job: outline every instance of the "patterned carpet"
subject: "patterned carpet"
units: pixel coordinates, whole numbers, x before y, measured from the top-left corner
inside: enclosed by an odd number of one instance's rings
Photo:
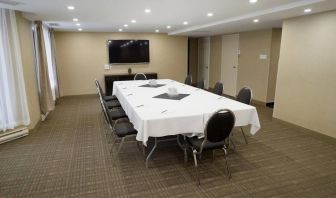
[[[336,140],[316,133],[308,132],[272,119],[272,110],[264,107],[258,107],[262,129],[254,136],[248,135],[249,145],[245,144],[240,133],[235,131],[236,152],[229,155],[228,159],[233,177],[229,181],[225,169],[225,163],[221,152],[216,153],[216,157],[213,162],[211,153],[205,154],[200,165],[201,177],[201,187],[196,186],[193,162],[190,156],[187,166],[183,162],[183,153],[174,141],[161,144],[150,162],[150,168],[145,169],[143,154],[137,147],[135,142],[126,143],[114,164],[109,150],[110,146],[107,139],[106,133],[107,128],[103,119],[97,97],[93,96],[62,97],[57,107],[43,123],[28,136],[11,142],[0,145],[0,197],[152,197],[336,197]]]

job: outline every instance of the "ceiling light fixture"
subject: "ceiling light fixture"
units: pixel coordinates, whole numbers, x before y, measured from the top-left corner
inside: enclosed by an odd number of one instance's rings
[[[132,21],[131,19],[131,23],[136,23],[136,20],[133,19]]]
[[[207,13],[208,18],[209,17],[212,17],[213,15],[213,13]]]
[[[172,27],[169,25],[167,25],[166,28],[169,29]]]
[[[308,13],[312,11],[312,9],[308,8],[303,11],[306,13]]]
[[[73,6],[67,6],[67,9],[70,10],[74,10],[76,8]]]
[[[76,26],[81,26],[81,24],[80,23],[76,23]]]
[[[150,13],[152,11],[149,9],[145,9],[145,11],[144,9],[145,13]]]
[[[78,31],[82,31],[83,29],[82,28],[78,28]]]
[[[257,0],[249,0],[249,3],[254,4],[252,3],[257,3],[259,1]]]
[[[253,21],[254,23],[258,23],[259,21],[259,19],[254,19]]]
[[[73,18],[74,23],[75,22],[78,22],[79,21],[78,18]]]
[[[159,33],[159,30],[157,29],[154,31],[157,33]]]
[[[120,28],[120,29],[117,30],[120,32],[122,32],[124,30]]]
[[[185,21],[184,20],[183,25],[188,25],[188,23],[189,22]]]
[[[128,27],[128,24],[124,24],[124,27]]]

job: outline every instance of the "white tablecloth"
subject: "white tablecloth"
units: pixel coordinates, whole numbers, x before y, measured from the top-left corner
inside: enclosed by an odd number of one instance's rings
[[[203,134],[206,123],[210,116],[216,111],[220,109],[229,109],[234,112],[236,119],[235,126],[242,126],[251,125],[250,133],[255,134],[260,128],[259,118],[255,107],[248,105],[223,97],[217,95],[210,92],[167,79],[157,80],[158,84],[165,84],[165,86],[156,88],[148,87],[138,87],[142,85],[148,84],[148,80],[126,81],[115,81],[113,87],[113,95],[116,95],[122,106],[138,133],[136,139],[146,145],[147,141],[149,137],[161,137],[171,135],[194,133]],[[167,92],[168,87],[176,87],[179,93],[190,94],[190,95],[180,100],[161,99],[153,97]]]

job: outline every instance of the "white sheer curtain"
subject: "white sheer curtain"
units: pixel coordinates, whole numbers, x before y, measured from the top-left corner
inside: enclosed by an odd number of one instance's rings
[[[42,27],[45,45],[46,55],[47,59],[48,71],[49,78],[52,92],[53,99],[55,102],[56,98],[57,80],[56,74],[54,73],[55,69],[55,67],[52,55],[52,47],[50,34],[49,27],[47,27],[44,23]]]
[[[29,125],[30,119],[28,110],[22,66],[21,56],[16,22],[15,11],[0,8],[0,131],[4,131],[15,128],[16,126],[23,125]]]

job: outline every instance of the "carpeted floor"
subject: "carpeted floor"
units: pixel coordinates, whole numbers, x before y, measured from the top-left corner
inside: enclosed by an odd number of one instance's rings
[[[255,136],[248,135],[249,145],[245,144],[240,133],[236,131],[234,136],[237,148],[235,153],[231,153],[228,159],[233,177],[229,181],[225,170],[225,163],[221,152],[218,152],[213,162],[211,153],[204,155],[200,166],[202,183],[200,187],[196,186],[193,162],[190,157],[186,167],[183,162],[183,154],[175,142],[160,144],[150,163],[150,168],[146,169],[142,152],[138,150],[135,142],[126,143],[114,164],[109,149],[109,145],[105,133],[107,129],[101,111],[97,96],[81,96],[79,97],[66,97],[61,99],[56,109],[38,128],[31,132],[29,136],[7,143],[0,145],[0,197],[336,197],[336,140],[319,134],[305,131],[272,119],[272,109],[258,106],[258,111],[262,128]]]

